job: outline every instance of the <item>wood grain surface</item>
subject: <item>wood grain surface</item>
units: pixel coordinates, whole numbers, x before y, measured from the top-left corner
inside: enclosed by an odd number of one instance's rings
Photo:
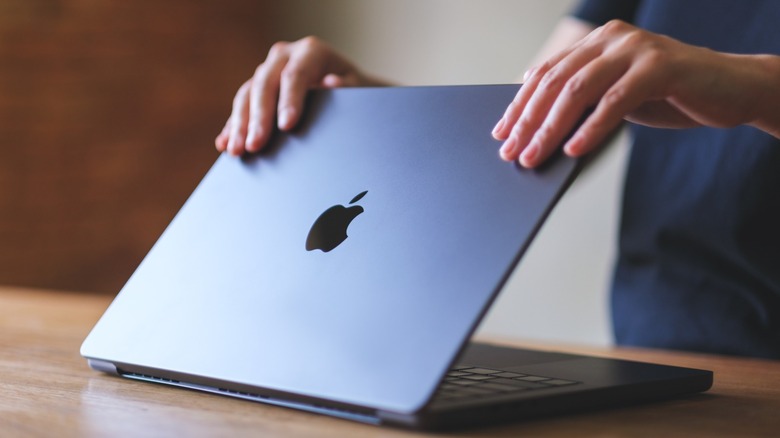
[[[99,295],[0,287],[0,435],[5,437],[24,436],[189,436],[225,436],[364,437],[427,436],[423,434],[365,425],[308,413],[215,395],[113,377],[90,370],[78,352],[82,341],[109,303],[110,297]],[[780,424],[780,362],[646,350],[565,347],[567,351],[710,369],[715,371],[715,385],[708,393],[659,403],[524,422],[505,426],[470,430],[454,434],[460,436],[724,436],[777,436]],[[517,341],[505,340],[501,343],[519,345]],[[550,345],[535,345],[549,350]]]

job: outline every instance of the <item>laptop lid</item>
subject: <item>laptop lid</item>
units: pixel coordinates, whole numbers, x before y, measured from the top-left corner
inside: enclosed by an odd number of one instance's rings
[[[164,370],[221,382],[233,382],[278,392],[403,413],[421,410],[477,325],[553,205],[577,171],[577,162],[561,155],[539,170],[526,170],[497,158],[498,143],[490,137],[490,130],[518,89],[516,85],[486,86],[364,88],[312,91],[304,120],[295,132],[277,135],[262,155],[238,159],[224,155],[220,157],[83,343],[81,352],[86,358]]]

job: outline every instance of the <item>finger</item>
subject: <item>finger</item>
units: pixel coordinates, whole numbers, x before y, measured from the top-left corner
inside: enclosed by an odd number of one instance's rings
[[[576,72],[565,84],[555,100],[546,117],[519,158],[522,165],[526,167],[535,167],[542,163],[558,148],[586,110],[594,105],[603,94],[622,76],[626,73],[629,61],[607,56],[601,56],[591,61]]]
[[[498,140],[505,140],[508,138],[512,128],[523,111],[529,99],[533,94],[542,78],[547,72],[573,51],[578,49],[583,43],[582,39],[568,48],[559,52],[540,65],[526,71],[523,77],[523,84],[513,100],[509,105],[504,114],[495,127],[492,134]]]
[[[230,131],[230,137],[226,149],[232,155],[236,156],[241,155],[244,151],[247,128],[247,119],[249,108],[248,96],[249,92],[250,82],[246,81],[238,91],[234,99],[232,113],[230,117],[231,124]]]
[[[229,118],[222,130],[215,140],[215,145],[216,149],[220,152],[224,152],[227,148],[230,130],[231,125],[231,121]]]
[[[279,128],[284,130],[291,129],[298,121],[302,113],[306,94],[309,89],[320,84],[326,74],[343,74],[343,67],[339,57],[333,53],[327,45],[313,37],[308,37],[297,43],[295,49],[290,55],[290,59],[282,73],[278,106],[279,116]]]
[[[595,109],[564,147],[564,151],[571,156],[580,156],[593,150],[621,123],[626,116],[637,108],[650,97],[656,94],[656,85],[663,82],[660,77],[652,61],[643,61],[633,66],[616,82],[608,89],[600,99]]]
[[[578,50],[572,50],[561,60],[542,75],[535,73],[531,75],[532,80],[537,80],[537,85],[512,126],[509,138],[502,148],[502,156],[508,160],[515,160],[523,153],[541,126],[561,91],[572,76],[601,53],[598,46],[581,45]],[[540,152],[535,148],[526,152],[528,160],[533,161]]]
[[[278,42],[272,47],[266,60],[257,69],[252,79],[249,100],[249,128],[247,150],[251,152],[255,152],[261,149],[269,139],[273,130],[273,126],[276,115],[276,108],[279,92],[281,71],[289,60],[288,50],[289,44],[284,42]]]
[[[528,100],[532,95],[538,84],[538,77],[533,77],[523,83],[513,99],[508,106],[503,115],[492,131],[493,137],[498,140],[507,140],[511,131],[512,126],[516,123]]]

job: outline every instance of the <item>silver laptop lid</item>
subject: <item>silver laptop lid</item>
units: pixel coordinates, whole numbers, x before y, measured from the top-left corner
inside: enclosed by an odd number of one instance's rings
[[[84,342],[81,352],[85,357],[152,368],[367,407],[409,413],[422,408],[489,306],[551,207],[576,172],[577,162],[561,156],[540,170],[524,170],[500,160],[490,130],[518,89],[516,85],[341,89],[311,92],[306,120],[294,133],[278,135],[266,154],[243,159],[221,156]]]

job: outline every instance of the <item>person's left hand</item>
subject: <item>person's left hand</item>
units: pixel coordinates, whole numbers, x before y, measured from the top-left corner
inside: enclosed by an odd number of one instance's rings
[[[780,130],[780,57],[768,55],[732,55],[685,44],[671,38],[645,31],[620,21],[612,21],[594,31],[573,46],[526,73],[524,83],[493,131],[494,138],[504,141],[499,153],[504,160],[519,160],[524,167],[534,167],[542,163],[560,144],[588,108],[594,107],[593,111],[565,144],[564,151],[571,156],[580,156],[596,148],[624,119],[644,125],[668,128],[682,128],[698,126],[729,127],[749,123],[778,137]]]

